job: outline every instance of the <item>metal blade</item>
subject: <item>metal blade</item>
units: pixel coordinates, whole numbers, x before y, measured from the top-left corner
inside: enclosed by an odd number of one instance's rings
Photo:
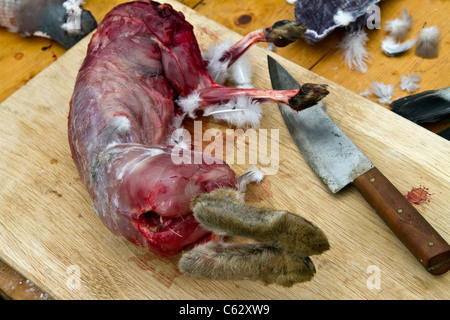
[[[367,158],[332,120],[319,104],[299,112],[292,110],[289,106],[279,103],[278,105],[281,113],[294,141],[305,159],[309,165],[320,179],[327,185],[331,192],[336,193],[359,176],[371,169],[373,165]],[[300,88],[300,86],[290,74],[277,62],[268,55],[269,71],[273,89],[278,90],[286,90]]]

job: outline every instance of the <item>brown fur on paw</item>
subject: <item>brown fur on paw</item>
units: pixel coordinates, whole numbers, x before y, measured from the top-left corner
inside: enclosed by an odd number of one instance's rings
[[[292,213],[284,211],[279,211],[271,209],[249,205],[241,202],[235,191],[222,189],[208,194],[203,194],[198,196],[193,204],[192,208],[196,220],[204,226],[215,233],[246,237],[287,251],[300,257],[305,257],[322,253],[330,248],[327,238],[321,229],[305,219]]]
[[[215,280],[248,280],[261,281],[265,284],[277,284],[286,287],[290,287],[295,284],[312,280],[315,273],[315,269],[313,264],[309,257],[303,258],[297,257],[277,248],[262,244],[237,244],[215,243],[210,242],[205,244],[199,245],[190,251],[183,254],[179,262],[179,269],[183,273],[196,278]]]

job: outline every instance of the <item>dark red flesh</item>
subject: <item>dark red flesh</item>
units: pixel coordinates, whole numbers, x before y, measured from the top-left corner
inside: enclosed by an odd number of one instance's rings
[[[236,188],[237,178],[229,166],[221,161],[205,161],[199,164],[174,164],[171,160],[172,147],[166,144],[174,128],[172,124],[178,111],[174,101],[197,90],[204,102],[204,106],[233,99],[242,94],[254,96],[256,100],[288,102],[298,91],[287,92],[266,90],[228,88],[215,84],[207,72],[192,26],[185,19],[182,13],[175,11],[170,5],[142,1],[119,5],[107,14],[90,41],[86,56],[78,75],[71,103],[69,118],[69,141],[73,158],[81,177],[89,192],[95,210],[107,228],[119,236],[152,252],[165,256],[173,255],[189,245],[205,239],[210,233],[196,222],[189,207],[190,200],[194,195],[220,188]],[[231,48],[229,53],[234,59],[249,47],[244,43]]]

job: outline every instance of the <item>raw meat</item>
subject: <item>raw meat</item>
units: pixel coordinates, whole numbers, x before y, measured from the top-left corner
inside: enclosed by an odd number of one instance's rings
[[[253,97],[257,101],[281,101],[300,109],[320,100],[327,92],[324,86],[305,85],[303,90],[280,91],[230,88],[214,83],[207,71],[207,63],[203,59],[191,25],[185,21],[183,14],[174,10],[170,5],[153,2],[132,2],[117,6],[104,19],[91,39],[86,57],[79,72],[71,102],[69,118],[69,141],[74,161],[93,201],[94,208],[103,222],[111,231],[133,243],[163,256],[173,255],[188,245],[208,239],[210,232],[198,224],[189,207],[190,200],[194,195],[211,191],[220,188],[237,188],[237,177],[227,164],[211,161],[203,155],[201,164],[174,164],[171,160],[172,147],[170,143],[171,134],[187,111],[179,106],[184,104],[191,115],[209,106],[235,100],[242,95]],[[279,45],[285,45],[294,40],[279,33],[297,33],[294,38],[300,36],[303,29],[299,23],[281,22],[276,26],[255,32],[225,51],[219,62],[231,65],[254,41],[272,41]]]

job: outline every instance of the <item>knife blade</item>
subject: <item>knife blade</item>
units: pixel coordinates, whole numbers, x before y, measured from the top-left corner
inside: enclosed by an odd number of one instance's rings
[[[412,205],[344,133],[327,114],[319,104],[298,112],[279,102],[278,107],[288,129],[299,150],[311,168],[332,193],[336,193],[349,184],[354,185],[394,233],[429,272],[434,275],[442,274],[450,270],[450,246],[442,237]],[[289,90],[301,87],[296,80],[272,57],[268,56],[268,64],[273,90]]]

